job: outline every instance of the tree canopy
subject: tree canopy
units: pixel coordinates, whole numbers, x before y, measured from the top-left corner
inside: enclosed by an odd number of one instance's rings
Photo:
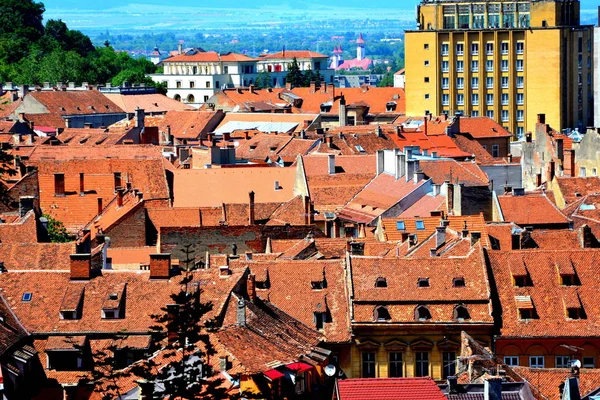
[[[49,20],[43,25],[44,4],[30,0],[0,0],[0,81],[9,81],[21,84],[41,84],[45,82],[86,82],[99,84],[109,82],[117,86],[124,82],[153,84],[146,74],[155,72],[156,66],[145,58],[135,59],[125,52],[117,52],[110,45],[98,47],[94,47],[89,37],[77,30],[72,30],[61,20]]]

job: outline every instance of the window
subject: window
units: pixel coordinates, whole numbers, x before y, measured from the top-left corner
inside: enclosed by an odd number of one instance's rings
[[[119,319],[118,310],[104,310],[103,308],[102,313],[102,318],[105,319]]]
[[[187,102],[190,103],[194,103],[195,101],[195,97],[191,94],[187,96]]]
[[[453,319],[460,321],[464,320],[468,320],[470,319],[470,315],[467,308],[462,305],[458,305],[460,306],[455,307],[453,314]]]
[[[205,95],[204,98],[204,103],[205,103],[209,100],[209,96],[207,95]]]
[[[530,361],[530,368],[544,368],[544,357],[542,356],[531,356],[529,357]]]
[[[501,60],[501,71],[506,72],[508,71],[509,64],[508,60]]]
[[[493,145],[492,146],[492,156],[497,158],[498,156],[499,158],[499,145],[495,144]]]
[[[210,88],[211,86],[211,82],[210,81],[206,81],[206,88]]]
[[[489,55],[493,55],[494,47],[493,43],[486,43],[486,54]]]
[[[449,72],[449,62],[447,61],[442,61],[442,72]]]
[[[460,61],[460,60],[456,62],[456,71],[459,72],[463,72],[464,70],[464,61]]]
[[[520,72],[524,70],[524,60],[518,60],[520,59],[516,60],[516,70]]]
[[[523,88],[524,86],[524,77],[520,76],[517,76],[517,85],[516,83],[517,88]]]
[[[595,359],[593,356],[589,356],[587,357],[583,357],[582,360],[582,367],[585,368],[595,368]]]
[[[578,51],[580,54],[583,50],[583,39],[584,38],[580,37],[578,39]]]
[[[535,317],[534,310],[530,308],[521,308],[523,309],[519,309],[519,318],[522,320],[526,320],[535,319]]]
[[[507,77],[501,77],[501,87],[504,88],[508,88],[509,84],[509,78]]]
[[[429,66],[429,60],[425,60],[424,62],[424,66]]]
[[[555,368],[570,368],[571,364],[571,360],[569,356],[556,356],[555,359]]]
[[[472,105],[479,105],[479,95],[477,94],[472,94],[471,97],[471,101]]]
[[[382,277],[378,277],[376,280],[375,285],[376,288],[383,288],[387,287],[387,283],[386,278]]]
[[[523,105],[524,103],[524,94],[522,93],[517,93],[516,96],[516,104],[519,105]]]
[[[429,44],[425,43],[424,46],[424,50],[428,50],[429,48]]]
[[[428,278],[418,278],[418,287],[428,287],[430,286]]]
[[[22,302],[30,302],[32,298],[32,293],[30,292],[24,292],[22,296]]]
[[[415,377],[423,377],[429,375],[429,352],[416,352],[415,357]]]
[[[519,122],[523,122],[524,120],[524,110],[517,110],[516,115],[517,121]]]
[[[486,63],[486,71],[489,72],[493,72],[494,68],[493,60],[487,60]]]
[[[180,81],[176,81],[176,88],[181,88],[182,86],[182,82]]]
[[[472,72],[478,72],[479,62],[480,61],[474,60],[472,61],[471,62],[471,68]]]
[[[486,104],[489,105],[493,105],[494,101],[494,94],[489,94],[489,92],[486,96]]]
[[[477,43],[472,43],[471,46],[471,54],[474,55],[478,55],[479,49],[479,44]]]
[[[449,78],[445,77],[443,77],[442,80],[442,89],[448,89],[449,87]]]
[[[415,220],[416,229],[419,230],[423,230],[425,229],[424,222],[423,220],[417,220],[416,222]]]
[[[429,94],[424,94],[424,99],[427,100],[431,97],[430,96]]]
[[[586,316],[582,307],[574,307],[572,308],[567,308],[567,317],[572,320],[585,319],[586,319]]]
[[[460,56],[464,54],[464,44],[462,43],[457,43],[456,46],[456,55]]]
[[[429,83],[430,82],[430,78],[428,77],[424,77],[424,83]]]
[[[456,81],[457,89],[463,89],[464,87],[464,78],[460,77],[458,77]]]
[[[585,167],[581,167],[580,170],[579,176],[582,177],[586,177],[586,169]]]
[[[403,356],[401,352],[389,352],[389,378],[402,377],[403,375]]]
[[[501,45],[501,54],[504,55],[508,54],[509,50],[509,43],[507,42],[502,42]]]
[[[494,81],[493,77],[487,77],[486,80],[486,88],[489,89],[493,89],[494,85]]]
[[[324,329],[324,324],[326,321],[327,313],[325,312],[314,312],[314,317],[315,327],[318,331]]]
[[[377,321],[387,321],[391,320],[391,317],[388,310],[385,306],[376,306],[374,312],[374,320]]]
[[[220,88],[220,83],[221,82],[217,81],[215,83],[215,88]],[[250,84],[253,84],[252,78],[250,81]]]
[[[519,54],[523,54],[524,52],[524,42],[517,42],[516,45],[516,53]]]
[[[475,77],[472,77],[471,80],[471,85],[472,89],[478,89],[479,83],[479,78]]]
[[[513,280],[515,288],[516,287],[523,287],[532,286],[532,283],[528,275],[513,275]]]
[[[519,138],[523,137],[524,133],[524,127],[517,127],[517,137]]]
[[[509,120],[509,111],[507,110],[502,110],[501,113],[501,121],[504,122],[508,122]]]
[[[501,104],[504,105],[508,105],[509,101],[509,97],[508,93],[502,93],[501,96]]]
[[[443,369],[442,371],[444,380],[450,376],[455,376],[456,372],[457,358],[455,352],[443,352],[442,355]]]
[[[479,111],[477,110],[472,110],[471,113],[471,117],[478,117],[479,115]]]
[[[56,173],[58,174],[54,174],[54,178],[55,194],[57,196],[64,196],[65,194],[65,178],[63,173]]]
[[[373,352],[362,352],[362,378],[376,378],[375,366],[376,368],[376,354]]]
[[[504,363],[508,366],[518,366],[519,364],[519,357],[517,356],[504,356]]]
[[[449,94],[442,94],[442,105],[447,106],[449,105]]]
[[[190,81],[189,83],[189,87],[192,88],[196,87],[195,86],[195,82],[194,81]]]
[[[75,311],[68,311],[64,310],[66,311],[60,311],[60,319],[67,320],[74,320],[78,319],[77,312]]]
[[[426,307],[421,305],[416,307],[415,312],[415,319],[419,321],[424,321],[429,320],[431,319],[431,315],[429,309]]]
[[[405,230],[405,222],[403,221],[396,221],[396,229],[399,230]]]
[[[449,52],[449,45],[447,43],[443,43],[441,46],[441,52],[442,56],[447,56]]]

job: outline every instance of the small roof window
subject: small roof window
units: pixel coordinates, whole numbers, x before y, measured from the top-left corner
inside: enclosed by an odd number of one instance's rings
[[[405,227],[405,222],[403,221],[396,221],[396,227],[398,231],[407,229]]]
[[[418,281],[418,287],[428,287],[430,286],[429,279],[427,278],[419,278]]]
[[[424,221],[422,220],[417,220],[416,222],[415,220],[416,229],[419,230],[424,230],[425,228]]]
[[[24,292],[22,296],[22,301],[25,302],[30,302],[32,299],[32,293],[30,292]]]

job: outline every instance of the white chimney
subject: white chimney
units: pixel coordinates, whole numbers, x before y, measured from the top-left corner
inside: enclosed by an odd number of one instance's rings
[[[328,174],[333,175],[335,174],[335,155],[333,154],[329,154],[328,157]]]

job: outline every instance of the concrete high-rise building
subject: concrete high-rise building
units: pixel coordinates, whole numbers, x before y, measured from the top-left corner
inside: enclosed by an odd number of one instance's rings
[[[580,0],[422,0],[417,10],[417,29],[405,33],[407,115],[422,115],[426,112],[437,114],[461,112],[465,115],[491,117],[515,134],[515,138],[522,137],[525,132],[534,130],[538,114],[545,113],[547,123],[556,128],[584,128],[593,123],[593,80],[592,76],[593,26],[580,25]]]

